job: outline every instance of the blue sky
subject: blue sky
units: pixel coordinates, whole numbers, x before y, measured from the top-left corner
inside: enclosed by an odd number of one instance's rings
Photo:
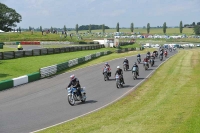
[[[116,27],[118,21],[121,27],[130,27],[130,23],[133,22],[135,27],[139,27],[146,26],[148,22],[152,26],[161,26],[165,21],[167,24],[167,26],[178,26],[182,19],[183,24],[190,24],[193,22],[200,22],[200,10],[199,6],[200,4],[200,0],[0,0],[1,2],[14,9],[22,15],[22,22],[17,25],[23,28],[30,27],[28,26],[37,27],[42,26],[43,28],[56,27],[63,27],[65,24],[67,28],[74,28],[76,24],[82,25],[93,24],[104,24],[110,27]]]

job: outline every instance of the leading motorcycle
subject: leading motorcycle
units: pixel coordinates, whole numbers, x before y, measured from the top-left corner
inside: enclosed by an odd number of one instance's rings
[[[80,101],[85,102],[86,100],[86,93],[84,89],[86,88],[81,88],[81,92],[82,96],[79,95],[77,88],[75,88],[71,87],[71,88],[66,89],[68,90],[68,101],[71,106],[74,106],[76,101]]]
[[[118,88],[122,88],[123,86],[122,78],[121,75],[116,74],[115,78],[116,80],[116,87]]]

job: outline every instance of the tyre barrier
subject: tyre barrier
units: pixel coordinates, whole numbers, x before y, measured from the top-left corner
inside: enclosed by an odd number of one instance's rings
[[[78,58],[71,60],[67,61],[69,62],[64,62],[59,64],[53,65],[55,67],[50,66],[42,68],[41,67],[39,71],[40,71],[41,78],[43,78],[56,74],[56,73],[67,69],[68,68],[82,63],[93,59],[97,57],[98,57],[109,54],[112,52],[110,51],[105,51],[103,52],[98,52],[95,54],[91,54],[84,57]]]
[[[17,51],[0,52],[0,60],[11,59],[26,57],[31,56],[37,56],[51,54],[57,54],[61,53],[70,52],[86,50],[90,50],[104,48],[104,45],[96,45],[92,46],[81,46],[71,47],[55,48],[51,48],[35,49],[31,50]]]
[[[39,72],[34,72],[36,73],[29,74],[15,78],[8,80],[0,81],[0,91],[1,91],[17,86],[28,83],[36,81],[49,76],[56,74],[58,72],[65,70],[70,67],[77,65],[96,58],[97,57],[110,54],[112,52],[110,51],[103,51],[105,52],[100,52],[93,54],[88,55],[84,57],[77,58],[72,60],[70,60],[67,62],[65,62],[58,64],[45,67],[39,69]],[[21,51],[17,51],[20,52],[17,54],[22,54]],[[104,54],[101,54],[102,53]],[[85,59],[86,58],[88,59]]]
[[[118,49],[117,48],[116,53],[122,53],[130,51],[134,51],[138,49],[140,50],[140,48],[127,48],[123,49]]]

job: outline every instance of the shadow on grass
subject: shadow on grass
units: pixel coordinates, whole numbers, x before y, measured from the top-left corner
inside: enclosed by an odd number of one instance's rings
[[[4,78],[11,75],[8,74],[0,74],[0,78]]]

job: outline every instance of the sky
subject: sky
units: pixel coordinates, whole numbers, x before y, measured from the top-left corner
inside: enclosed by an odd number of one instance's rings
[[[37,27],[41,26],[45,28],[55,27],[60,28],[64,27],[65,24],[67,28],[74,28],[77,23],[79,26],[84,25],[95,24],[100,25],[104,24],[110,27],[116,27],[117,22],[119,22],[120,27],[130,27],[130,23],[134,23],[134,27],[141,27],[146,26],[148,22],[153,27],[158,26],[162,26],[165,21],[168,26],[178,26],[181,20],[185,24],[190,24],[193,22],[200,22],[200,10],[199,6],[200,4],[200,0],[0,0],[0,2],[5,4],[9,7],[15,9],[22,17],[22,21],[16,25],[22,28],[28,28],[29,26],[37,28]]]

